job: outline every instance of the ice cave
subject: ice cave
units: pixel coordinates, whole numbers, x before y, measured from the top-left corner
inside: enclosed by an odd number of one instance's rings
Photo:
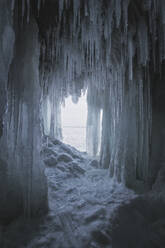
[[[165,248],[165,81],[165,0],[0,0],[0,248]],[[72,119],[72,127],[71,136],[67,136],[65,119],[67,115]],[[79,108],[76,112],[70,110],[73,104]],[[81,101],[84,101],[85,107],[81,108]],[[82,128],[76,135],[77,127]]]

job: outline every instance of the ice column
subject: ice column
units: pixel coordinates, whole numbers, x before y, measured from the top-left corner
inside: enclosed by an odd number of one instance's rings
[[[16,39],[15,52],[13,61],[10,70],[8,92],[8,109],[5,120],[5,130],[2,139],[4,142],[4,150],[8,152],[4,154],[4,158],[6,161],[8,169],[8,189],[6,192],[6,204],[11,212],[16,215],[23,213],[25,217],[30,217],[41,214],[47,211],[47,188],[46,179],[44,173],[44,166],[40,157],[41,145],[41,132],[40,111],[41,90],[39,82],[39,54],[38,31],[36,23],[31,20],[29,24],[25,25],[24,29],[18,32]]]
[[[100,96],[99,98],[98,92],[95,88],[90,85],[89,84],[87,96],[87,101],[88,111],[87,118],[86,137],[86,148],[89,155],[93,156],[97,156],[99,151],[100,138],[100,122],[101,114],[100,116],[101,111]]]

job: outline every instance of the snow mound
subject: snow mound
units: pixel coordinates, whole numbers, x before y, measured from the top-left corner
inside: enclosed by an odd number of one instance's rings
[[[47,172],[49,175],[48,168],[49,167],[53,167],[56,172],[57,175],[61,175],[63,178],[78,177],[84,174],[85,172],[84,165],[84,160],[86,159],[85,154],[80,152],[74,148],[68,145],[67,145],[56,139],[51,139],[47,137],[45,140],[42,150],[41,154],[43,155],[44,162],[47,168]]]

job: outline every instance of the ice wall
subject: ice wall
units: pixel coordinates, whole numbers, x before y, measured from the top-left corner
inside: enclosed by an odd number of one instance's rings
[[[1,69],[0,78],[0,93],[1,97],[0,112],[0,136],[2,135],[3,129],[3,116],[6,110],[6,108],[7,96],[6,98],[7,90],[6,92],[7,87],[8,73],[10,65],[13,55],[13,48],[15,39],[15,35],[13,30],[12,21],[12,14],[11,5],[7,3],[8,2],[2,0],[0,3],[0,12],[1,10],[0,19],[0,55],[1,53],[0,60],[0,65]]]
[[[13,51],[15,39],[15,34],[13,29],[11,4],[5,0],[1,0],[3,1],[0,1],[0,69],[0,123],[0,141],[1,143],[1,138],[4,132],[4,118],[7,107],[7,91],[8,75],[9,69],[13,56]],[[3,144],[1,144],[0,147],[0,203],[1,201],[0,208],[0,219],[5,217],[5,212],[7,208],[6,203],[6,190],[8,182],[7,173],[7,164],[5,160],[4,160],[2,156],[5,152],[5,148]]]
[[[165,83],[164,85],[165,79],[165,64],[163,64],[163,68],[161,76],[161,79],[159,75],[155,75],[152,90],[153,94],[152,101],[153,110],[152,121],[152,133],[151,152],[150,159],[149,164],[150,162],[149,181],[150,185],[153,185],[156,181],[156,186],[159,190],[163,192],[165,187],[164,186],[165,158],[164,154],[165,146],[165,117],[164,113],[165,107]]]
[[[41,121],[40,123],[41,111],[40,107],[41,99],[41,88],[39,82],[39,54],[38,29],[35,21],[31,19],[29,23],[25,24],[23,29],[19,29],[19,31],[15,25],[16,35],[16,40],[14,50],[14,56],[10,68],[7,92],[7,111],[4,120],[4,128],[3,135],[0,141],[1,142],[0,146],[3,147],[3,153],[1,153],[1,158],[6,162],[7,168],[7,175],[6,200],[4,205],[4,218],[13,218],[21,214],[29,218],[33,216],[39,215],[47,211],[47,190],[46,179],[44,173],[44,166],[40,157],[41,145]]]

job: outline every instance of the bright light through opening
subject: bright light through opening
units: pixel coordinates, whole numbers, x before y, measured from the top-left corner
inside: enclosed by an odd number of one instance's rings
[[[62,107],[61,111],[62,119],[62,124],[63,142],[65,143],[75,147],[76,148],[81,151],[86,151],[86,130],[87,112],[87,108],[86,95],[85,95],[78,99],[79,100],[77,104],[72,103],[72,98],[71,96],[65,99],[65,107]]]

